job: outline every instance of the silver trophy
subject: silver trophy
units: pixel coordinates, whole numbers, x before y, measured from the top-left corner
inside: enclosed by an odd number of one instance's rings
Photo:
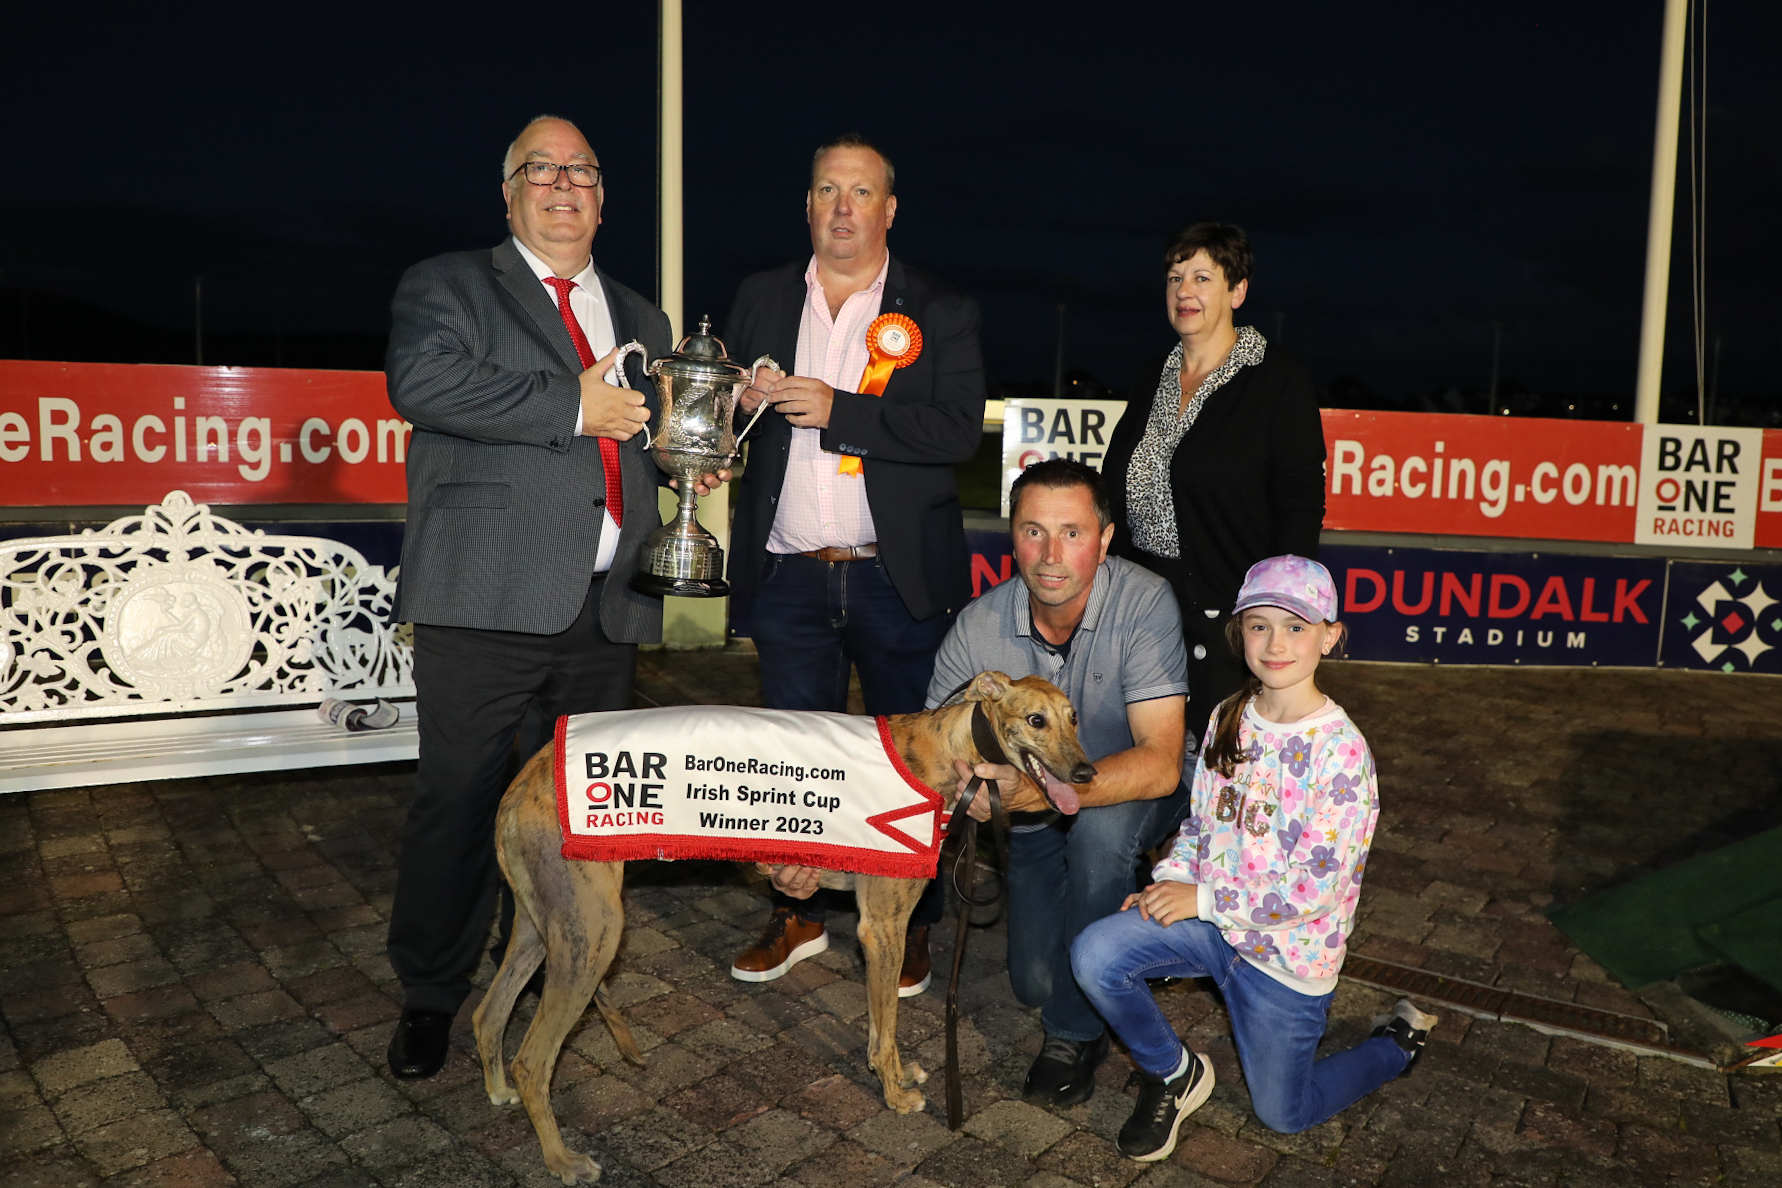
[[[697,522],[694,481],[729,465],[755,419],[738,435],[732,423],[737,401],[763,365],[779,371],[779,364],[765,355],[747,369],[729,359],[723,342],[711,334],[709,318],[702,318],[698,331],[684,338],[675,352],[653,361],[646,370],[658,383],[661,429],[649,444],[661,470],[678,480],[679,507],[674,518],[648,535],[631,587],[644,594],[689,597],[719,597],[729,594],[729,585],[723,578],[723,552],[715,537]]]

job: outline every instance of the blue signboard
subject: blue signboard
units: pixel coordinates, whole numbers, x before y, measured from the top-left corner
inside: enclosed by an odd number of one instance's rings
[[[1342,618],[1351,631],[1350,657],[1366,660],[1474,664],[1651,666],[1657,657],[1666,563],[1664,559],[1329,545],[1319,553],[1338,583]]]
[[[1011,535],[1007,529],[989,530],[967,529],[966,534],[971,566],[972,597],[976,598],[1015,575]]]
[[[1322,545],[1319,558],[1330,568],[1338,586],[1342,618],[1350,629],[1349,658],[1363,660],[1464,664],[1651,666],[1657,661],[1667,561],[1661,559],[1341,545]],[[974,598],[1014,575],[1011,541],[1005,532],[968,531]],[[1782,671],[1782,613],[1777,613],[1772,633],[1778,650],[1765,671]],[[1782,569],[1769,579],[1769,588],[1782,593]]]
[[[1729,673],[1782,673],[1782,567],[1719,562],[1673,561],[1670,566],[1670,582],[1660,663],[1668,667],[1708,669]]]

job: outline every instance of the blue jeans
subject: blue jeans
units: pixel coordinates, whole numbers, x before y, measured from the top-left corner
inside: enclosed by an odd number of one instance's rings
[[[1211,977],[1225,999],[1237,1050],[1257,1118],[1276,1132],[1293,1133],[1312,1128],[1401,1074],[1410,1056],[1388,1037],[1371,1038],[1346,1051],[1315,1060],[1334,994],[1307,996],[1275,980],[1240,958],[1215,925],[1200,919],[1180,920],[1166,927],[1131,910],[1116,913],[1086,928],[1071,951],[1074,969],[1089,998],[1128,1047],[1135,1062],[1152,1075],[1166,1075],[1178,1066],[1183,1046],[1146,985],[1147,977]]]
[[[769,708],[846,712],[850,663],[859,670],[866,714],[881,715],[922,711],[936,655],[954,617],[944,613],[922,621],[913,620],[877,558],[835,564],[793,554],[774,556],[752,605],[751,628],[759,657],[764,704]]]
[[[877,558],[836,564],[795,554],[775,556],[752,605],[752,631],[759,658],[763,700],[766,708],[846,712],[850,664],[859,670],[866,714],[884,715],[922,711],[936,655],[953,621],[949,613],[916,622],[910,615]],[[802,902],[772,891],[775,907],[790,907],[806,920],[823,922],[838,893],[821,890]],[[944,900],[942,884],[933,880],[912,911],[913,925],[933,925],[942,919]]]
[[[1008,961],[1011,981],[1017,1000],[1029,1007],[1039,1007],[1045,1033],[1079,1042],[1091,1042],[1104,1034],[1104,1023],[1084,995],[1071,971],[1070,946],[1085,927],[1113,912],[1138,885],[1139,855],[1173,832],[1189,807],[1188,788],[1180,786],[1169,796],[1084,809],[1073,817],[1058,819],[1040,830],[1010,834]]]

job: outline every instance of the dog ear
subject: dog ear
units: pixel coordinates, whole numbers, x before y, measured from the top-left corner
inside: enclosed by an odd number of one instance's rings
[[[1003,672],[991,670],[980,673],[973,681],[965,696],[966,700],[989,702],[999,701],[1008,693],[1012,686],[1009,678]]]

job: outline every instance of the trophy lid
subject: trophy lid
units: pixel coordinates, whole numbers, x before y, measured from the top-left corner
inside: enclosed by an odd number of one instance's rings
[[[708,314],[701,319],[697,330],[682,339],[676,351],[658,360],[657,367],[668,374],[702,378],[720,377],[735,378],[748,374],[747,369],[729,358],[724,343],[710,332],[710,319]]]

